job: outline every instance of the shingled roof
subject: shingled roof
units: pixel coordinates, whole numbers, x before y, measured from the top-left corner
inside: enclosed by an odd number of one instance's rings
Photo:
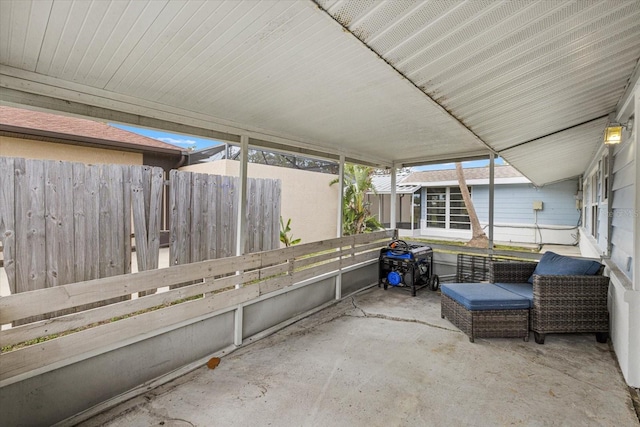
[[[457,181],[456,169],[450,169],[448,170],[440,170],[413,172],[401,181],[404,184],[411,184],[454,181]],[[494,168],[494,175],[495,179],[510,178],[525,178],[516,169],[509,165],[501,165]],[[489,167],[481,167],[479,168],[465,168],[464,171],[465,180],[469,181],[474,180],[489,180]]]
[[[126,150],[169,154],[174,155],[182,155],[182,148],[157,140],[143,136],[96,121],[4,106],[0,106],[0,130],[21,137],[35,137],[39,139],[49,137],[58,142],[79,143]]]

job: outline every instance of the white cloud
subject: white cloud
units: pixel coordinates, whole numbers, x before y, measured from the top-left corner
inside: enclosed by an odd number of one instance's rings
[[[169,137],[158,137],[157,140],[175,145],[190,147],[197,144],[197,141],[188,139],[180,139]]]

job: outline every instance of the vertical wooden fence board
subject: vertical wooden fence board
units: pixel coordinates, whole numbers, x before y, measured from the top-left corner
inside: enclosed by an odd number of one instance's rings
[[[169,232],[170,230],[169,240],[170,258],[169,262],[170,266],[177,265],[177,259],[175,255],[177,252],[178,239],[177,232],[178,221],[177,216],[177,199],[176,195],[177,191],[177,170],[170,170],[169,189],[168,188],[169,195]]]
[[[133,219],[135,229],[136,257],[138,264],[138,272],[158,268],[160,239],[160,228],[163,191],[163,169],[144,166],[131,166],[129,170],[131,182],[130,194]],[[156,288],[138,293],[141,296],[155,294]]]
[[[201,207],[203,184],[203,174],[193,173],[191,176],[191,188],[190,207],[191,217],[189,223],[190,230],[189,253],[188,263],[201,261],[200,255],[202,222]]]
[[[170,255],[171,265],[186,264],[190,258],[189,249],[190,251],[190,222],[191,200],[190,188],[191,174],[185,172],[171,171],[171,194],[170,196],[172,209],[171,212],[171,233],[170,238],[171,242],[170,251]]]
[[[15,192],[15,177],[14,158],[0,157],[0,237],[3,247],[3,260],[5,272],[8,279],[8,283],[11,294],[16,293],[16,251]]]
[[[15,179],[16,197],[15,195],[16,246],[16,293],[46,288],[47,284],[47,270],[45,204],[45,179],[44,162],[39,160],[14,159],[14,165],[16,173]],[[44,316],[36,316],[12,322],[13,326],[17,326],[27,323],[42,320]]]
[[[129,166],[103,164],[85,167],[85,201],[87,244],[86,274],[93,277],[86,277],[86,280],[124,274],[130,272],[130,243],[128,251],[126,241],[130,242],[131,224],[130,202],[125,201],[125,193],[129,199],[131,182],[129,173],[123,171]],[[129,295],[100,302],[77,307],[77,312],[129,299]]]
[[[150,212],[149,212],[151,200],[151,183],[152,167],[148,166],[133,166],[131,169],[131,173],[133,173],[133,169],[136,168],[141,170],[142,180],[141,178],[142,185],[142,189],[144,197],[145,217],[145,224],[149,224],[150,220],[149,216]]]
[[[75,282],[74,260],[75,256],[74,214],[73,205],[73,164],[68,162],[50,161],[44,161],[45,177],[45,226],[47,270],[47,287],[59,286]],[[74,308],[55,312],[42,316],[42,318],[48,318],[62,316],[76,311]],[[29,319],[33,321],[40,319]]]
[[[272,231],[271,216],[270,212],[273,208],[272,203],[276,202],[273,199],[273,189],[272,180],[266,180],[262,180],[263,198],[264,202],[268,205],[262,205],[263,209],[261,220],[263,225],[260,231],[261,231],[262,250],[267,250],[271,249],[272,241],[273,240],[271,235]]]
[[[100,257],[100,277],[107,277],[125,273],[125,263],[124,258],[126,254],[124,208],[124,179],[123,168],[118,165],[102,165],[101,169],[100,192],[99,196],[100,202],[100,233],[99,237]],[[131,221],[127,211],[127,222]],[[126,238],[129,239],[129,233]]]
[[[84,244],[86,245],[85,258],[84,280],[88,280],[100,278],[100,262],[101,258],[100,253],[100,216],[101,218],[100,208],[101,166],[95,165],[85,166],[84,200],[85,220],[85,240]],[[106,229],[103,233],[107,233]]]
[[[229,246],[230,256],[236,255],[237,238],[238,216],[239,206],[238,201],[238,197],[240,181],[239,177],[231,177],[230,191],[230,211],[229,215],[230,219],[230,229],[229,238],[230,242]]]
[[[164,186],[164,172],[162,168],[157,167],[151,169],[150,195],[149,210],[148,233],[148,259],[147,264],[150,269],[157,269],[159,261],[160,236],[162,213],[162,205]]]
[[[209,214],[210,209],[212,209],[209,202],[210,198],[211,188],[210,175],[206,174],[202,174],[201,178],[202,182],[202,190],[200,196],[200,210],[198,214],[200,217],[202,227],[200,231],[201,236],[200,238],[201,242],[199,248],[197,248],[198,252],[198,256],[200,260],[204,260],[209,259],[208,255],[210,247],[210,235]]]
[[[123,178],[122,195],[122,207],[123,211],[121,216],[122,220],[123,234],[123,244],[124,256],[121,258],[123,263],[123,274],[131,273],[132,247],[132,241],[131,237],[132,233],[132,225],[131,202],[130,193],[131,195],[131,182],[130,167],[122,165],[119,166]]]
[[[201,219],[202,227],[200,231],[201,237],[200,236],[201,242],[199,249],[199,259],[204,260],[209,259],[210,243],[210,235],[211,231],[209,221],[209,211],[215,208],[210,205],[210,199],[212,190],[211,186],[210,175],[206,174],[202,174],[202,189],[200,197],[200,210],[199,215]]]
[[[46,282],[45,228],[44,175],[44,165],[42,161],[19,159],[15,159],[14,163],[16,171],[16,197],[15,201],[16,207],[16,235],[19,236],[16,242],[16,259],[21,261],[16,264],[16,293],[45,288]]]
[[[255,252],[255,240],[254,235],[255,235],[258,222],[256,204],[255,202],[256,198],[256,179],[247,179],[246,204],[246,234],[245,253],[251,253]]]
[[[218,258],[219,248],[217,245],[217,238],[219,226],[219,217],[220,217],[218,208],[219,204],[220,176],[214,175],[207,175],[208,189],[208,208],[205,223],[207,230],[207,251],[206,255],[207,259],[214,259]]]
[[[272,209],[272,199],[270,191],[270,180],[263,179],[259,181],[259,189],[260,187],[259,198],[256,202],[258,207],[260,221],[261,225],[257,230],[258,250],[263,251],[271,247],[271,238],[265,239],[265,233],[269,234],[270,226],[265,219],[268,215],[267,211]]]
[[[267,180],[261,179],[256,181],[256,197],[255,204],[257,212],[257,220],[259,221],[254,234],[255,243],[256,247],[256,251],[261,251],[265,250],[263,235],[264,235],[264,228],[267,226],[264,220],[265,212],[271,208],[271,201],[266,192],[268,188],[267,184]]]
[[[58,261],[59,271],[58,282],[65,284],[74,283],[75,279],[75,270],[74,261],[76,257],[75,249],[74,209],[73,200],[74,200],[73,185],[73,164],[69,162],[60,162],[56,165],[60,168],[59,179],[59,187],[58,192],[61,201],[59,227],[60,237],[59,242],[61,242]]]
[[[75,246],[73,200],[73,173],[72,164],[68,162],[45,161],[45,227],[47,262],[47,287],[58,286],[73,283],[75,279],[75,274],[73,265],[75,257]]]
[[[44,161],[45,182],[44,191],[45,209],[45,235],[46,271],[46,287],[51,287],[59,285],[58,276],[62,275],[61,269],[58,264],[59,251],[63,237],[59,231],[59,222],[62,216],[61,209],[62,202],[57,190],[61,187],[60,183],[58,162],[50,161]]]
[[[85,168],[83,164],[73,162],[72,166],[73,186],[72,190],[73,196],[73,216],[74,238],[73,242],[75,255],[73,268],[74,272],[73,276],[74,282],[84,281],[85,277],[86,261],[88,252],[96,250],[88,245],[86,231],[87,225],[87,221],[85,209]]]
[[[219,245],[218,245],[220,257],[227,257],[231,255],[231,239],[230,235],[234,229],[232,229],[233,225],[231,215],[231,206],[233,202],[232,178],[227,176],[223,176],[220,194],[221,198],[218,209],[221,215],[221,221]]]
[[[270,198],[272,204],[266,213],[264,220],[266,227],[265,225],[266,236],[264,236],[264,245],[266,250],[273,249],[279,247],[279,232],[280,228],[279,219],[279,209],[275,209],[279,203],[279,196],[276,185],[278,181],[272,180],[268,180],[266,184],[267,186],[267,190],[270,195],[269,200]],[[274,232],[276,236],[274,241]]]
[[[124,230],[123,226],[124,220],[121,216],[124,211],[123,204],[124,197],[123,194],[123,182],[122,169],[117,165],[109,165],[108,170],[111,198],[108,202],[110,205],[112,224],[108,234],[111,238],[110,246],[112,251],[109,257],[109,263],[107,269],[107,275],[112,276],[124,273],[124,262],[122,261],[124,256],[124,238],[123,234]]]
[[[99,194],[99,239],[98,243],[99,261],[99,268],[98,277],[104,277],[108,276],[109,254],[113,253],[111,235],[114,233],[110,207],[111,207],[110,200],[112,197],[109,184],[110,179],[108,165],[100,165],[100,171]]]
[[[275,249],[280,247],[279,238],[279,219],[281,215],[281,180],[272,180],[272,184],[274,189],[273,196],[273,207],[268,211],[272,212],[271,225],[271,238],[272,243],[270,249]]]
[[[183,172],[178,175],[181,177],[180,195],[178,204],[179,210],[180,228],[182,232],[181,244],[180,245],[182,249],[179,255],[179,263],[184,264],[189,263],[191,256],[190,252],[191,226],[191,184],[192,174]]]
[[[144,271],[149,269],[147,247],[148,243],[147,234],[147,216],[145,206],[145,198],[143,180],[143,172],[142,168],[135,166],[131,166],[131,204],[133,216],[136,253],[138,271]]]

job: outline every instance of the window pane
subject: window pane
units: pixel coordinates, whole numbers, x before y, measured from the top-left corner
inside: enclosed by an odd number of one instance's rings
[[[427,227],[432,228],[445,228],[445,223],[443,222],[435,222],[427,221]]]
[[[469,226],[471,225],[467,223],[466,224],[462,223],[452,223],[454,222],[450,223],[450,229],[461,229],[468,230],[472,227]]]
[[[449,197],[449,229],[455,229],[468,230],[471,228],[468,213],[459,187],[451,187]]]

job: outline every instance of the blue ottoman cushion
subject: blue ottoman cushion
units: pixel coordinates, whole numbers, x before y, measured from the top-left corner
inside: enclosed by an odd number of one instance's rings
[[[528,283],[495,283],[495,285],[501,288],[519,295],[529,299],[532,306],[533,302],[533,285]]]
[[[465,307],[469,311],[490,310],[503,310],[526,309],[530,309],[530,301],[528,298],[521,296],[497,286],[493,284],[481,284],[477,283],[473,284],[465,283],[460,284],[443,284],[441,287],[441,292]]]

